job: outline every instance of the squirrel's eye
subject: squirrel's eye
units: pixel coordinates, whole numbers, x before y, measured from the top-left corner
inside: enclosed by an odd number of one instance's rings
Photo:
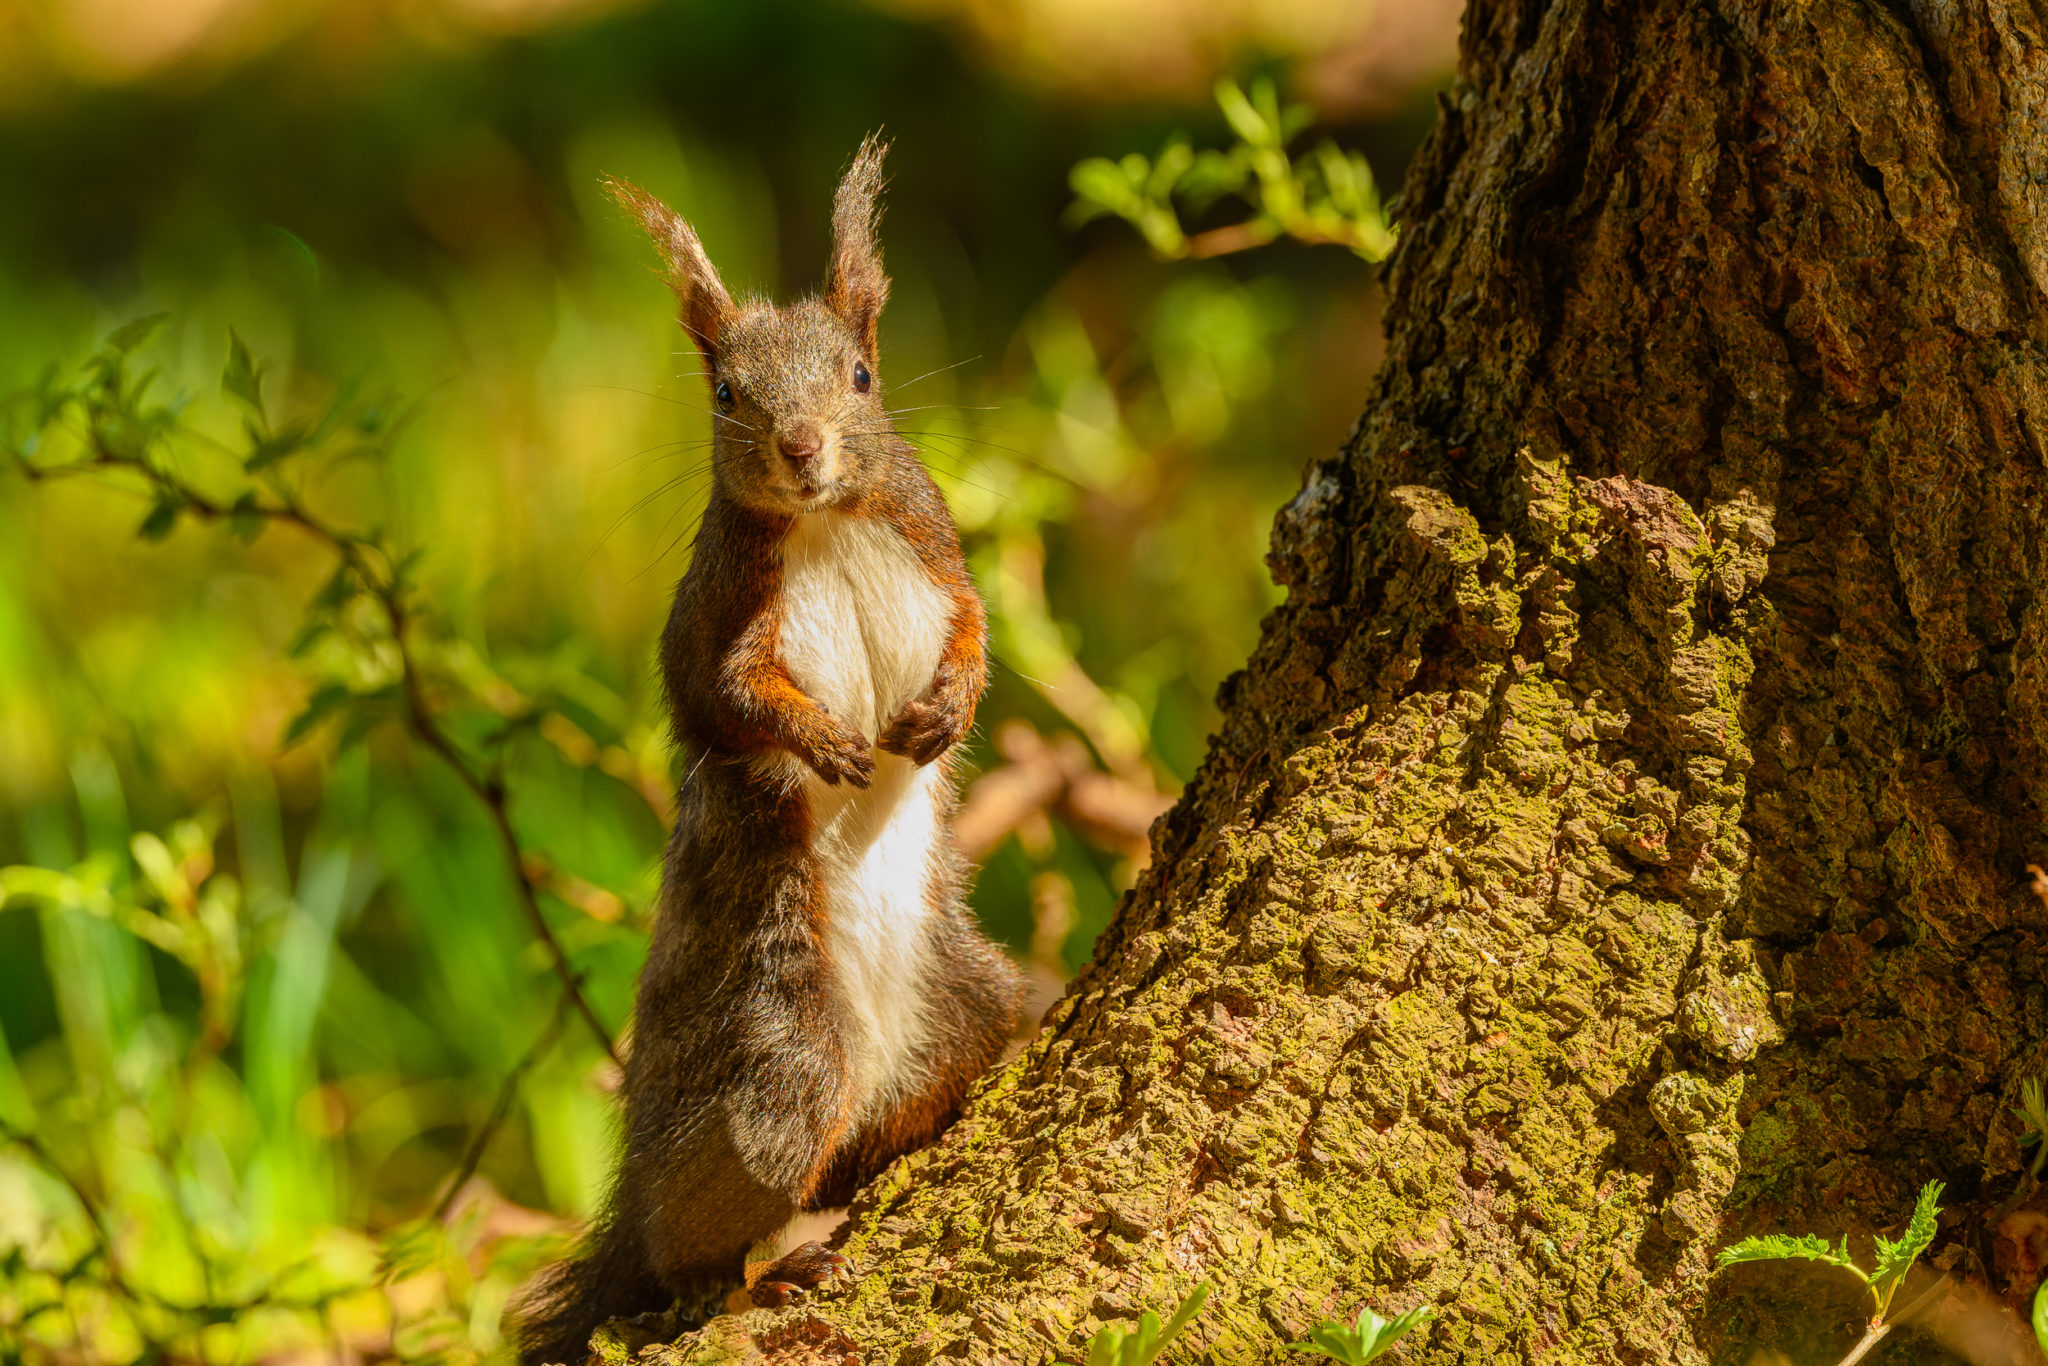
[[[854,388],[859,392],[865,393],[869,391],[871,383],[871,377],[864,363],[857,361],[853,373]]]
[[[720,406],[725,409],[730,410],[734,404],[734,396],[729,383],[722,380],[717,385],[715,391],[715,397]]]

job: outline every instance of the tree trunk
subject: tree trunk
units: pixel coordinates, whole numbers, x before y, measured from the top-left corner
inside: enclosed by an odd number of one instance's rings
[[[2048,12],[2023,0],[1477,0],[1466,18],[1460,79],[1407,183],[1404,240],[1389,272],[1388,353],[1354,437],[1278,516],[1270,563],[1290,594],[1246,669],[1225,687],[1223,726],[1197,779],[1155,832],[1157,858],[1033,1048],[984,1086],[961,1125],[863,1194],[844,1243],[857,1279],[796,1309],[726,1321],[670,1354],[709,1361],[747,1336],[776,1360],[1078,1362],[1095,1325],[1172,1307],[1199,1280],[1215,1291],[1170,1360],[1270,1361],[1322,1317],[1436,1304],[1409,1362],[1748,1362],[1755,1342],[1840,1351],[1868,1311],[1853,1283],[1712,1270],[1715,1249],[1753,1230],[1862,1234],[1899,1225],[1923,1180],[1949,1182],[1937,1262],[1982,1280],[1995,1209],[2019,1184],[2017,1081],[2048,1065],[2043,908],[2025,890],[2048,793],[2048,609],[2042,601],[2048,238]],[[1939,1350],[1902,1332],[1887,1347],[1923,1362]]]

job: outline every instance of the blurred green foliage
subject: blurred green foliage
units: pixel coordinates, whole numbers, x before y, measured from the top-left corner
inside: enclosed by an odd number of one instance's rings
[[[885,124],[896,139],[884,240],[897,288],[884,327],[884,380],[922,409],[905,424],[949,494],[991,609],[998,668],[971,759],[997,766],[988,738],[1007,720],[1080,736],[1102,769],[1171,792],[1201,758],[1217,682],[1245,656],[1274,592],[1260,562],[1270,515],[1352,421],[1378,346],[1370,277],[1349,254],[1285,251],[1166,268],[1115,228],[1057,231],[1069,167],[1091,152],[1156,146],[1179,120],[1210,144],[1228,133],[1202,110],[1083,115],[1035,102],[960,59],[942,30],[836,5],[674,3],[502,42],[398,44],[342,67],[321,43],[289,44],[206,85],[69,91],[0,121],[0,392],[18,394],[1,413],[0,650],[0,1361],[239,1360],[296,1353],[462,1361],[495,1349],[506,1295],[566,1234],[600,1197],[609,1151],[611,1062],[593,1032],[564,1017],[560,967],[611,1033],[626,1024],[673,778],[651,652],[704,492],[702,389],[645,245],[600,195],[600,173],[630,175],[690,214],[732,284],[790,295],[822,274],[831,182],[864,130]],[[995,847],[974,892],[984,921],[1052,981],[1083,959],[1133,871],[1126,856],[1056,822]],[[1393,171],[1415,120],[1347,133]],[[1059,887],[1071,917],[1045,934],[1046,887]]]
[[[1195,151],[1184,137],[1176,136],[1152,159],[1134,151],[1117,160],[1095,156],[1076,165],[1069,177],[1077,198],[1068,215],[1077,224],[1110,214],[1132,223],[1160,258],[1211,257],[1259,247],[1285,236],[1310,244],[1343,245],[1370,262],[1384,260],[1396,240],[1367,159],[1324,138],[1306,157],[1290,158],[1286,147],[1315,120],[1306,105],[1281,105],[1271,78],[1254,80],[1249,92],[1227,78],[1216,85],[1216,101],[1238,140],[1229,149]],[[1174,201],[1179,197],[1199,212],[1227,194],[1241,198],[1256,211],[1250,219],[1188,236]]]

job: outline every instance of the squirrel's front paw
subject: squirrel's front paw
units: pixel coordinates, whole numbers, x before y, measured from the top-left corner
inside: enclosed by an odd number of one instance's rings
[[[867,789],[872,779],[875,762],[872,748],[865,736],[855,729],[828,716],[825,725],[801,756],[825,783],[836,785],[843,780],[859,788]]]
[[[965,736],[972,723],[972,705],[954,703],[943,690],[935,690],[906,704],[875,742],[883,750],[909,758],[921,766],[929,764]]]

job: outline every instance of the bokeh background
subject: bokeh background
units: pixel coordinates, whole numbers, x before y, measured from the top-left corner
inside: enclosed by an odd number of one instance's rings
[[[399,420],[387,454],[293,475],[309,505],[418,549],[417,590],[472,693],[522,719],[501,744],[510,808],[552,924],[609,1028],[626,1025],[672,780],[652,650],[704,493],[702,389],[643,240],[599,192],[604,173],[637,179],[691,216],[731,286],[788,296],[821,278],[832,184],[866,130],[895,139],[883,239],[896,290],[883,326],[883,379],[952,502],[992,612],[997,671],[967,764],[976,910],[1050,995],[1082,961],[1144,855],[1142,830],[1201,760],[1218,683],[1243,660],[1276,593],[1261,562],[1272,514],[1355,420],[1379,346],[1376,270],[1347,251],[1283,243],[1209,262],[1159,262],[1116,220],[1074,225],[1067,172],[1081,158],[1230,140],[1210,93],[1218,76],[1265,72],[1394,189],[1455,54],[1454,0],[118,0],[0,0],[0,394],[32,387],[138,314],[169,313],[134,359],[203,447],[245,420],[219,383],[231,329],[248,344],[279,422],[349,394]],[[497,1349],[506,1293],[600,1202],[610,1146],[610,1063],[587,1030],[548,1031],[555,993],[484,807],[397,726],[324,724],[289,746],[284,733],[322,682],[364,685],[362,655],[298,639],[334,555],[289,526],[242,539],[187,519],[156,540],[135,534],[150,506],[132,480],[30,481],[0,464],[0,868],[0,1157],[0,1361],[471,1359]],[[480,1132],[476,1177],[449,1189]]]

